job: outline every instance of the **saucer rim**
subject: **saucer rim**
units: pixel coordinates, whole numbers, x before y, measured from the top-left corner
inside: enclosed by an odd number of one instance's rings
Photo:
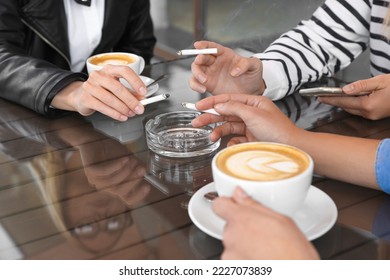
[[[337,220],[338,214],[337,207],[332,198],[326,193],[320,189],[312,185],[308,189],[316,192],[322,196],[322,201],[327,200],[327,204],[331,205],[330,206],[326,214],[331,216],[325,227],[321,224],[317,225],[318,229],[317,232],[312,233],[313,229],[308,228],[305,233],[305,229],[300,228],[299,223],[293,218],[294,221],[309,241],[312,241],[320,237],[329,231],[335,224]],[[215,191],[214,181],[204,186],[197,191],[191,198],[188,205],[188,213],[191,220],[200,230],[209,235],[217,239],[222,240],[222,232],[217,232],[213,229],[207,228],[207,226],[202,223],[195,213],[194,210],[195,201],[202,199],[204,193],[212,191]],[[217,223],[223,223],[222,226],[224,225],[224,221],[213,213],[210,213],[215,216],[214,219],[217,218]],[[211,203],[205,200],[206,205],[210,205],[209,209],[211,210]],[[305,207],[306,206],[302,206],[301,209]]]
[[[151,96],[156,93],[159,89],[159,84],[157,83],[151,86],[151,87],[147,89],[147,93],[145,96],[146,98]],[[153,78],[141,75],[139,75],[140,79],[142,80],[144,84],[148,81],[151,83],[155,81]],[[127,81],[122,78],[120,79],[123,85],[127,88],[131,90],[131,91],[134,90],[129,84]]]
[[[159,90],[159,84],[157,83],[153,85],[149,88],[148,89],[146,96],[146,97],[150,97],[151,96]],[[148,79],[150,79],[150,83],[154,82],[156,80],[154,79],[146,76],[140,75],[141,80],[145,83]]]

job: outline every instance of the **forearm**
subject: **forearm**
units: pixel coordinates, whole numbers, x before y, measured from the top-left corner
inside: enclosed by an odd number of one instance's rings
[[[375,170],[376,154],[380,140],[351,137],[324,133],[317,133],[301,130],[293,138],[292,136],[289,144],[293,145],[305,151],[312,156],[315,163],[315,171],[317,174],[358,185],[379,189],[378,184],[376,179]]]

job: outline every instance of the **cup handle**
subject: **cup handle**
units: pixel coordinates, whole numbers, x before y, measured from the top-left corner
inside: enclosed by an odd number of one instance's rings
[[[139,73],[140,75],[143,71],[145,67],[145,61],[143,57],[139,56],[140,62]]]

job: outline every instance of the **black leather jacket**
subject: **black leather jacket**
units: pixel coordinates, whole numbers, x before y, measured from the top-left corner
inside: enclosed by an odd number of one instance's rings
[[[53,115],[59,111],[49,107],[51,101],[57,92],[72,82],[79,80],[84,81],[87,77],[86,73],[74,73],[69,70],[70,60],[69,47],[67,33],[67,23],[63,0],[0,0],[0,97],[20,104],[44,115]],[[150,5],[149,0],[106,0],[104,21],[101,41],[94,51],[96,53],[115,51],[131,52],[143,56],[148,64],[153,54],[154,47],[156,40],[153,33],[153,24],[149,13]]]

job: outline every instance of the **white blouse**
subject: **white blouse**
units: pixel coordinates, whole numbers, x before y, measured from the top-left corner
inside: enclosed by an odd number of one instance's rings
[[[86,60],[92,53],[101,40],[104,15],[105,0],[95,0],[91,2],[91,6],[80,5],[73,0],[64,0],[64,3],[67,20],[71,65],[71,71],[78,72],[84,68]]]

